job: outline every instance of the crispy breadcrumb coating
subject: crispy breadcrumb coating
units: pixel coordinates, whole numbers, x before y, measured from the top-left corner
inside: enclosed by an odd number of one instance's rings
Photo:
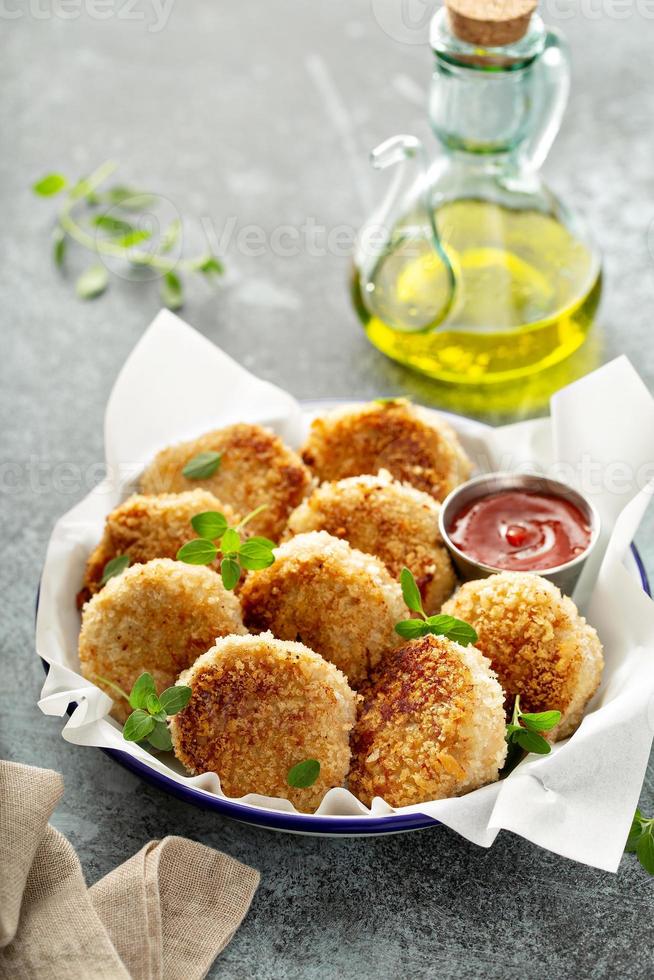
[[[189,705],[170,720],[175,756],[193,773],[213,771],[219,775],[224,793],[231,798],[253,793],[289,799],[301,811],[314,812],[328,788],[343,785],[349,765],[349,733],[355,721],[357,700],[342,672],[302,644],[277,640],[269,632],[258,636],[228,637],[221,640],[182,674],[178,682],[189,685],[193,692]],[[294,788],[288,785],[288,772],[294,765],[312,758],[321,764],[317,781],[309,788]]]
[[[153,675],[158,692],[175,683],[180,672],[191,664],[214,643],[217,637],[232,633],[245,634],[238,599],[224,588],[219,576],[207,567],[188,565],[168,559],[156,559],[145,564],[134,565],[113,579],[84,606],[79,641],[79,656],[83,676],[97,683],[113,698],[117,698],[116,692],[96,679],[104,676],[128,693],[141,673],[148,671]],[[112,715],[123,723],[131,710],[125,701],[116,699]]]
[[[442,637],[428,635],[412,641],[384,657],[369,683],[362,691],[364,699],[351,739],[352,759],[348,787],[367,806],[378,795],[392,806],[398,807],[460,795],[496,780],[506,757],[505,724],[503,693],[487,659],[474,647],[465,647]]]
[[[352,547],[366,553],[376,555],[385,565],[394,579],[398,579],[404,565],[412,571],[420,590],[425,610],[428,616],[438,612],[443,602],[451,595],[456,583],[455,573],[448,552],[443,543],[438,526],[440,505],[429,495],[393,480],[387,471],[381,471],[377,476],[364,475],[322,485],[291,514],[284,536],[286,540],[297,534],[317,530],[324,530],[337,537],[346,539]]]
[[[532,573],[504,572],[464,584],[444,606],[442,611],[471,623],[478,633],[478,648],[489,658],[506,694],[507,716],[511,714],[516,694],[520,694],[520,708],[526,712],[558,710],[563,714],[560,723],[545,736],[552,741],[568,737],[580,723],[587,703],[599,685],[603,667],[602,645],[596,632],[579,613],[571,599],[563,595],[553,583]]]
[[[321,481],[334,480],[364,474],[375,474],[381,469],[387,469],[395,479],[412,485],[441,501],[454,487],[467,479],[470,473],[470,463],[454,431],[448,423],[433,413],[401,399],[384,403],[373,402],[362,406],[341,408],[314,421],[301,456]]]
[[[384,565],[376,558],[351,548],[347,542],[323,532],[313,532],[295,537],[275,550],[275,563],[268,568],[250,573],[241,590],[244,623],[252,631],[270,631],[279,638],[304,643],[341,669],[355,687],[364,680],[381,655],[401,642],[394,630],[395,623],[408,616],[399,584],[393,580]]]
[[[142,493],[180,492],[202,487],[211,492],[243,516],[265,503],[266,509],[249,524],[250,532],[278,540],[290,513],[312,488],[311,474],[297,454],[285,445],[273,432],[258,425],[236,424],[201,436],[194,440],[166,448],[159,453],[142,475],[141,486]],[[222,453],[220,465],[212,476],[199,480],[186,478],[182,472],[185,465],[200,453],[210,451]]]
[[[104,568],[108,561],[120,555],[129,555],[131,564],[145,563],[155,558],[175,558],[179,549],[183,544],[197,536],[190,523],[193,516],[206,511],[217,511],[224,514],[230,525],[236,524],[240,518],[232,509],[206,490],[199,488],[179,494],[144,495],[134,494],[107,516],[103,536],[87,562],[83,589],[78,596],[79,607],[99,590]],[[219,561],[211,567],[219,569]]]

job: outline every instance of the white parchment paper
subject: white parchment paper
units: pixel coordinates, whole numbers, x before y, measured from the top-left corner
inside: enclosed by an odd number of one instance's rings
[[[495,429],[466,419],[451,419],[478,468],[543,472],[573,484],[593,499],[603,519],[602,540],[575,597],[604,643],[606,663],[603,682],[577,732],[545,757],[528,756],[506,779],[458,798],[394,809],[378,798],[369,810],[345,789],[331,789],[316,812],[316,824],[324,816],[419,812],[432,816],[481,846],[490,846],[501,829],[508,829],[556,853],[609,871],[617,868],[644,777],[654,730],[654,604],[622,562],[654,489],[654,401],[626,358],[619,358],[558,393],[552,400],[551,417]],[[222,795],[216,774],[188,777],[171,756],[155,754],[122,739],[120,728],[109,716],[110,698],[78,674],[77,639],[81,620],[74,604],[88,554],[101,535],[105,517],[134,487],[134,479],[159,448],[236,421],[250,421],[272,426],[290,445],[299,446],[309,424],[308,416],[288,393],[255,377],[168,311],[161,312],[143,336],[118,377],[108,403],[105,421],[107,478],[55,524],[42,577],[36,639],[37,653],[51,665],[39,704],[44,713],[63,717],[70,703],[78,703],[61,734],[73,744],[120,749],[170,778],[206,792]],[[288,812],[294,809],[290,802],[249,794],[238,802]]]

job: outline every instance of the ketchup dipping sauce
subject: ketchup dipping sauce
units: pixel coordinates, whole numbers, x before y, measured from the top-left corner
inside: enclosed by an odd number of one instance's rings
[[[579,508],[564,498],[553,494],[516,489],[506,489],[484,495],[467,504],[452,517],[449,529],[450,541],[462,552],[477,562],[499,570],[518,571],[536,571],[554,568],[570,561],[585,552],[591,543],[592,531],[587,519]]]

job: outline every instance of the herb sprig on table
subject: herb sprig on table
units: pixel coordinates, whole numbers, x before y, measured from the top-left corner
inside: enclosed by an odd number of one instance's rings
[[[419,590],[414,577],[410,570],[404,566],[400,576],[400,582],[405,603],[409,609],[419,615],[419,619],[414,618],[398,622],[395,627],[395,631],[404,638],[409,639],[420,637],[430,634],[443,636],[463,645],[474,644],[478,638],[477,634],[473,627],[463,621],[448,615],[427,616],[424,611]]]
[[[230,527],[226,518],[222,513],[211,511],[204,512],[194,516],[190,522],[199,537],[184,544],[177,553],[177,559],[190,564],[199,565],[209,564],[221,555],[221,564],[220,569],[223,583],[226,589],[233,590],[238,582],[244,570],[256,570],[268,567],[274,563],[274,553],[275,543],[264,537],[256,536],[242,541],[240,533],[249,522],[266,508],[265,504],[252,511],[234,527]]]
[[[123,738],[128,741],[141,742],[146,740],[155,748],[162,751],[171,751],[172,743],[166,720],[186,707],[191,697],[192,691],[190,687],[182,685],[175,685],[164,690],[161,694],[157,695],[154,679],[150,673],[144,671],[135,682],[129,695],[113,682],[100,676],[95,678],[118,693],[134,709],[127,719],[123,728]]]
[[[654,875],[654,818],[645,818],[638,808],[635,813],[625,847],[625,853],[635,853],[641,865],[650,875]]]
[[[72,241],[94,255],[96,260],[76,279],[76,293],[82,299],[92,299],[104,293],[110,282],[109,271],[103,259],[116,260],[123,265],[128,278],[146,269],[157,274],[160,279],[160,295],[164,304],[171,309],[179,309],[184,303],[183,274],[189,273],[199,274],[210,280],[224,272],[222,263],[209,251],[187,258],[180,258],[172,253],[181,242],[182,222],[178,217],[171,220],[161,233],[155,234],[152,225],[159,225],[155,209],[161,200],[157,195],[119,184],[104,185],[118,165],[108,161],[85,178],[72,182],[60,173],[47,174],[32,185],[33,192],[42,198],[62,195],[63,203],[58,212],[52,238],[52,254],[57,269],[64,270],[69,246]]]

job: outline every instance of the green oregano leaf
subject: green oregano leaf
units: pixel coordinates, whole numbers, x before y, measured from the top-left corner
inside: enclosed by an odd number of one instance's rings
[[[654,838],[651,827],[643,834],[637,845],[636,853],[639,861],[642,866],[650,875],[654,875]]]
[[[320,763],[314,759],[308,759],[294,765],[288,772],[287,779],[289,786],[296,788],[307,788],[313,785],[319,777],[320,771]]]
[[[172,310],[180,309],[183,305],[184,299],[182,283],[180,277],[172,271],[168,271],[161,280],[160,291],[162,300],[166,307]]]
[[[53,231],[52,241],[53,259],[56,266],[60,269],[63,267],[67,248],[67,238],[66,234],[58,224]]]
[[[414,577],[410,570],[405,567],[401,570],[400,581],[403,596],[405,603],[410,610],[419,613],[424,619],[424,613],[420,593]]]
[[[159,698],[162,706],[168,716],[174,715],[185,708],[189,701],[192,695],[192,689],[184,685],[175,685],[163,691]]]
[[[404,638],[411,639],[426,635],[428,631],[428,627],[425,621],[417,619],[411,619],[398,622],[395,626],[395,631]]]
[[[144,229],[134,228],[123,235],[115,239],[114,244],[127,250],[150,239],[152,234],[150,230]],[[167,273],[167,277],[173,273]]]
[[[231,557],[224,557],[221,563],[221,575],[223,583],[226,589],[230,591],[234,589],[240,578],[241,572],[241,568],[237,560]]]
[[[220,261],[213,255],[209,255],[201,261],[198,266],[198,270],[207,276],[220,275],[224,273],[224,267]]]
[[[105,564],[100,582],[100,585],[103,586],[113,577],[121,574],[130,564],[130,555],[123,554],[117,556],[110,560]]]
[[[464,646],[470,645],[476,643],[478,639],[477,631],[469,624],[454,617],[443,615],[432,616],[427,618],[426,623],[429,628],[428,632],[438,635],[442,635]]]
[[[129,696],[129,703],[132,708],[146,708],[148,702],[148,698],[152,695],[156,695],[156,689],[154,679],[150,673],[144,672],[138,678],[133,686]]]
[[[108,274],[107,270],[103,265],[95,264],[82,273],[77,280],[76,285],[76,291],[78,296],[83,299],[92,299],[102,294],[106,289],[108,285]]]
[[[523,750],[529,753],[542,754],[549,754],[552,748],[545,738],[533,732],[524,729],[515,735],[515,741]]]
[[[266,538],[258,537],[254,537],[247,540],[241,545],[239,553],[239,560],[243,568],[250,570],[258,570],[268,567],[274,563],[273,543]]]
[[[161,751],[172,751],[172,739],[167,725],[164,720],[156,720],[152,730],[147,737],[150,744],[155,748]]]
[[[124,210],[133,211],[142,211],[151,207],[156,203],[156,199],[154,195],[137,189],[122,185],[115,185],[107,190],[103,196],[106,201],[112,205],[118,206]]]
[[[198,454],[186,463],[182,471],[183,475],[188,479],[209,479],[218,469],[221,463],[222,453],[211,451],[206,451]]]
[[[134,226],[132,223],[108,214],[98,214],[93,217],[91,223],[96,227],[113,235],[124,235],[134,231]]]
[[[236,553],[238,552],[241,546],[241,539],[239,533],[232,528],[228,528],[221,537],[220,544],[221,551],[226,555]]]
[[[520,719],[525,728],[530,731],[538,733],[551,730],[559,724],[561,717],[561,711],[548,711],[533,713],[521,713]]]
[[[195,515],[191,520],[191,524],[196,533],[201,537],[213,540],[220,538],[225,532],[228,526],[227,518],[222,514],[214,511],[209,511]]]
[[[644,819],[639,809],[637,809],[634,816],[627,840],[625,847],[625,852],[637,852],[637,846],[645,831],[644,823]]]
[[[153,730],[155,726],[155,719],[143,709],[137,709],[131,713],[125,723],[123,730],[123,738],[128,741],[140,742],[148,736]]]
[[[46,175],[32,185],[33,192],[40,196],[52,196],[61,192],[67,185],[67,179],[62,174],[56,173],[51,173]]]
[[[151,693],[147,695],[145,707],[148,713],[156,717],[163,715],[163,717],[159,720],[165,720],[165,715],[160,701],[156,693]]]
[[[510,755],[515,762],[515,748],[517,747],[528,753],[547,754],[551,751],[551,745],[540,733],[554,727],[560,720],[561,712],[554,710],[532,713],[523,713],[520,708],[520,698],[518,694],[515,699],[511,721],[506,727],[505,737],[511,751]]]
[[[197,538],[186,543],[179,549],[176,556],[177,560],[194,565],[207,565],[214,561],[218,555],[218,549],[212,541],[204,538]]]

